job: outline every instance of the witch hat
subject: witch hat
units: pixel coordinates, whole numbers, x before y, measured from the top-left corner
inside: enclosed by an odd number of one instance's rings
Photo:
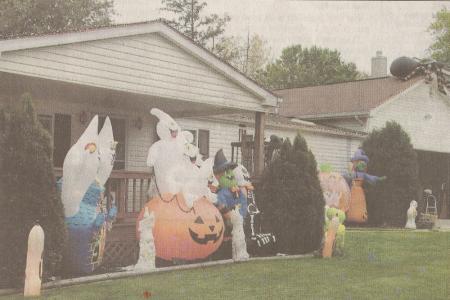
[[[216,153],[214,161],[213,171],[215,174],[220,173],[226,171],[230,169],[235,169],[233,168],[237,167],[237,164],[233,162],[229,162],[226,158],[224,154],[222,149],[221,149]]]
[[[360,148],[356,150],[353,157],[351,158],[351,162],[356,161],[364,161],[366,163],[370,162],[368,157],[363,150],[363,149]]]

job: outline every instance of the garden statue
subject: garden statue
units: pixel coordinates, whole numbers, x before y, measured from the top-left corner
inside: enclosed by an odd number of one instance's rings
[[[144,212],[143,218],[139,222],[139,228],[140,238],[139,247],[140,249],[139,254],[139,258],[137,263],[134,267],[134,269],[141,270],[150,270],[155,269],[155,257],[156,253],[155,248],[153,233],[153,229],[155,221],[154,213],[149,214],[148,207],[145,207]]]
[[[177,172],[173,170],[178,168],[183,164],[182,160],[183,156],[183,147],[186,142],[184,136],[182,136],[180,127],[169,115],[158,109],[154,108],[149,112],[159,119],[156,130],[160,140],[152,144],[148,151],[147,164],[149,167],[153,167],[155,177],[156,191],[159,194],[171,193],[172,194],[177,194],[180,189],[179,183],[175,182],[173,175]],[[156,196],[152,193],[151,197]]]
[[[347,213],[347,219],[349,222],[362,223],[366,223],[368,219],[366,204],[365,194],[362,186],[364,181],[366,181],[371,184],[374,184],[387,178],[385,176],[381,177],[367,174],[367,166],[369,159],[363,150],[359,148],[351,159],[352,165],[352,169],[349,175],[347,175],[347,180],[352,183],[348,183],[351,187],[350,204]]]
[[[39,224],[34,225],[29,234],[28,241],[28,246],[26,264],[25,274],[24,297],[33,297],[40,296],[43,265],[42,257],[44,249],[44,232],[42,228]]]
[[[414,199],[410,202],[410,206],[408,210],[407,211],[407,222],[405,226],[405,228],[410,229],[416,229],[416,225],[415,220],[417,216],[417,203]]]
[[[64,161],[62,178],[58,183],[58,187],[63,191],[71,191],[75,194],[66,194],[63,198],[64,205],[77,209],[69,211],[71,214],[64,216],[68,232],[67,250],[63,257],[63,263],[67,271],[76,274],[88,274],[92,272],[101,264],[105,247],[107,228],[111,228],[111,224],[115,218],[117,210],[112,202],[108,209],[104,193],[104,185],[108,179],[113,167],[114,162],[116,142],[114,141],[111,123],[107,116],[103,127],[98,134],[98,118],[96,115],[86,130],[75,145],[70,149]],[[83,189],[87,179],[92,180],[79,200],[81,193],[72,189],[70,185],[76,185]],[[95,169],[87,163],[94,163]],[[77,203],[75,207],[72,202]],[[83,150],[89,154],[84,154]]]

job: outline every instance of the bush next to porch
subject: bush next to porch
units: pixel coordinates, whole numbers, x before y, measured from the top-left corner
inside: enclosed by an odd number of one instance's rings
[[[0,117],[0,226],[0,284],[10,286],[21,286],[23,283],[25,267],[28,236],[30,230],[38,220],[45,233],[44,268],[44,277],[53,275],[61,260],[66,235],[62,203],[56,189],[51,156],[52,152],[51,140],[49,135],[41,125],[37,119],[30,96],[26,94],[18,103],[3,110]]]
[[[412,199],[417,199],[417,193],[419,189],[419,180],[417,155],[411,143],[410,138],[397,122],[387,122],[385,127],[381,129],[372,131],[363,143],[363,148],[370,159],[368,166],[370,173],[377,175],[383,175],[387,176],[387,180],[372,186],[367,186],[366,193],[369,222],[373,225],[404,226],[406,221],[406,212]]]
[[[299,133],[295,138],[293,146],[288,138],[284,143],[278,156],[273,160],[264,173],[260,189],[257,193],[257,198],[264,215],[264,225],[275,233],[279,252],[293,254],[310,252],[319,248],[321,243],[323,233],[324,209],[325,204],[317,173],[317,166],[314,156],[307,146],[306,141]]]

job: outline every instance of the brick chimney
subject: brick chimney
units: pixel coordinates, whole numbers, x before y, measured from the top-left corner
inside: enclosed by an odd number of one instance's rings
[[[377,50],[379,51],[376,51],[376,56],[371,58],[371,78],[383,77],[387,76],[387,57],[383,56],[381,50]]]

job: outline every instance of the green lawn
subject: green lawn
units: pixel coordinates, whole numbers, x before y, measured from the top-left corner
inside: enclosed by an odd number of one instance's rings
[[[309,258],[290,260],[258,261],[149,275],[121,280],[107,281],[44,291],[44,299],[145,299],[144,292],[148,291],[152,295],[146,299],[356,299],[450,299],[450,232],[372,231],[347,231],[346,255],[340,258],[326,259]],[[22,299],[22,296],[8,296],[0,299]]]

